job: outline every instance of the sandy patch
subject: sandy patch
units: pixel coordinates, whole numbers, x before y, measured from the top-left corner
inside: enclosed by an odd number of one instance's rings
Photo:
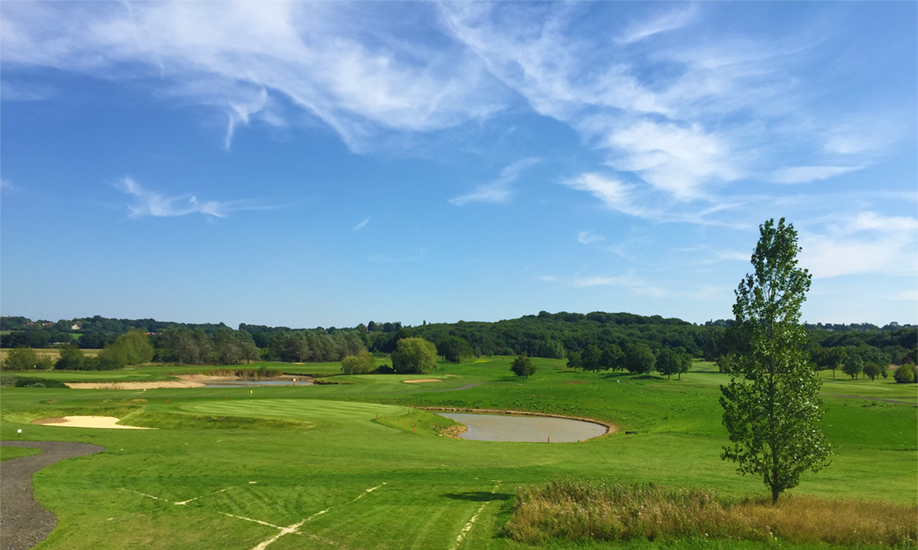
[[[418,383],[425,383],[442,382],[442,380],[440,379],[416,379],[412,380],[404,380],[403,383],[407,383],[411,384]]]
[[[204,387],[205,383],[189,380],[174,380],[170,381],[130,382],[85,383],[66,383],[67,386],[73,389],[93,389],[116,390],[141,390],[163,388],[195,388]]]
[[[64,427],[99,428],[124,429],[152,429],[148,428],[122,425],[115,424],[120,420],[116,417],[96,416],[68,416],[64,417],[54,417],[41,419],[31,422],[37,425],[50,425]]]
[[[220,382],[251,381],[251,379],[246,379],[233,376],[216,376],[200,374],[184,374],[182,375],[175,375],[179,380],[124,382],[98,382],[66,383],[67,386],[73,389],[133,390],[140,390],[164,388],[199,388],[204,387],[211,383]],[[310,385],[314,383],[314,378],[310,376],[284,375],[263,380],[268,381],[289,382],[292,386],[294,378],[297,385]]]

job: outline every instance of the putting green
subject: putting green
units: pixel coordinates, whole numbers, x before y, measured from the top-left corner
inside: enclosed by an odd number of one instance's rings
[[[377,415],[381,417],[394,417],[407,415],[411,410],[407,407],[369,403],[346,402],[312,399],[256,399],[251,401],[238,399],[231,401],[198,402],[183,404],[178,407],[180,411],[213,416],[230,416],[275,419],[304,422],[346,422],[373,421]]]

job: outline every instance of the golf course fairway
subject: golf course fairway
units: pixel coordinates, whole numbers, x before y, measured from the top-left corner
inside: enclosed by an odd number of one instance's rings
[[[61,461],[34,475],[35,499],[58,517],[58,525],[40,549],[132,548],[193,549],[320,548],[451,550],[533,548],[510,538],[504,531],[517,487],[540,485],[561,477],[715,490],[726,498],[759,498],[767,493],[760,479],[738,476],[733,465],[719,459],[728,438],[720,422],[719,385],[728,379],[711,365],[699,362],[680,380],[622,374],[572,372],[560,360],[534,359],[538,373],[524,381],[509,373],[510,357],[492,357],[457,364],[440,363],[435,375],[445,381],[437,384],[402,384],[407,377],[392,375],[335,376],[335,384],[290,387],[161,389],[144,391],[4,388],[0,405],[2,440],[82,441],[106,448],[103,453]],[[800,485],[789,494],[914,504],[918,482],[918,402],[913,385],[838,379],[823,385],[824,428],[835,448],[832,466],[817,474],[805,474]],[[419,407],[519,410],[594,419],[618,426],[621,431],[588,441],[565,444],[469,441],[452,438],[456,423]],[[553,541],[556,548],[762,548],[791,547],[779,541],[751,542],[700,538],[606,543]],[[126,424],[157,430],[112,430],[32,425],[36,419],[78,415],[115,416]],[[308,366],[291,366],[290,373],[307,374]]]

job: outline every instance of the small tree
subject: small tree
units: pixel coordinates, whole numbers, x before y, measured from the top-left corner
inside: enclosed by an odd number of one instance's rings
[[[86,358],[80,348],[73,344],[65,344],[58,348],[60,357],[54,366],[55,369],[62,370],[81,370],[85,369]]]
[[[849,353],[843,367],[843,371],[853,379],[856,379],[858,375],[864,371],[864,363],[862,357],[857,353]]]
[[[36,369],[39,363],[37,355],[33,349],[25,347],[17,347],[10,350],[6,358],[3,362],[3,368],[10,370],[29,370]]]
[[[581,365],[584,370],[591,371],[597,371],[601,368],[600,363],[602,352],[596,345],[592,346],[588,346],[581,355]]]
[[[797,268],[797,232],[781,218],[776,227],[772,219],[759,227],[761,235],[752,258],[755,274],[746,276],[736,291],[735,322],[728,330],[728,339],[735,358],[728,371],[732,378],[728,386],[721,386],[724,424],[733,445],[724,447],[721,459],[737,461],[739,473],[760,476],[771,491],[774,504],[782,492],[798,485],[800,475],[805,471],[818,471],[828,465],[831,447],[819,424],[822,417],[818,395],[821,384],[810,364],[809,355],[804,349],[808,332],[799,322],[800,308],[812,279],[807,270]]]
[[[657,356],[655,366],[657,371],[662,374],[666,375],[668,379],[674,374],[678,374],[680,379],[683,372],[687,372],[691,364],[691,358],[688,354],[681,350],[665,349]]]
[[[914,383],[916,380],[915,365],[911,364],[903,364],[895,371],[894,376],[896,383]]]
[[[413,337],[398,340],[397,346],[391,355],[393,368],[397,374],[410,374],[423,373],[430,369],[436,369],[436,357],[437,353],[436,346],[432,343],[421,337]]]
[[[615,371],[621,368],[624,357],[624,353],[619,346],[615,344],[611,344],[603,351],[600,360],[600,366],[605,370],[611,369]]]
[[[875,381],[879,377],[888,377],[887,369],[886,365],[882,365],[871,361],[865,363],[863,368],[863,372],[871,381]]]
[[[353,355],[349,355],[342,359],[342,372],[345,374],[364,374],[372,372],[376,368],[374,356],[369,352],[365,350]]]
[[[579,368],[583,368],[582,357],[581,352],[572,352],[568,355],[567,366],[575,371]]]
[[[511,369],[513,373],[520,377],[527,378],[535,373],[536,369],[528,356],[524,355],[520,355],[512,362]]]
[[[460,363],[462,356],[468,357],[472,355],[472,351],[468,342],[464,339],[454,336],[447,336],[436,345],[438,354],[442,356],[448,361],[455,363]]]
[[[652,350],[645,344],[639,343],[629,345],[624,358],[624,366],[631,374],[649,374],[654,369],[655,357]]]

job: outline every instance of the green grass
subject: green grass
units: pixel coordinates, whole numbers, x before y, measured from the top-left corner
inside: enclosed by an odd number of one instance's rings
[[[0,447],[0,462],[3,462],[24,456],[28,456],[40,454],[43,452],[41,449],[25,447]]]
[[[57,528],[42,548],[138,547],[167,548],[252,548],[279,532],[275,528],[225,515],[241,516],[280,526],[289,526],[324,510],[300,528],[307,534],[287,534],[269,547],[273,550],[288,548],[451,548],[470,519],[481,511],[459,548],[510,549],[531,548],[502,534],[511,513],[508,503],[519,487],[541,485],[560,476],[716,490],[729,498],[757,498],[768,493],[761,480],[737,475],[734,466],[718,459],[727,436],[720,423],[719,385],[729,380],[709,364],[698,364],[679,381],[614,373],[573,373],[556,360],[534,359],[538,371],[526,381],[510,374],[510,357],[493,357],[455,365],[446,363],[424,376],[368,375],[334,377],[346,385],[215,389],[103,390],[3,388],[0,403],[0,436],[4,440],[29,439],[81,441],[105,446],[107,452],[60,462],[34,475],[36,498],[60,518]],[[915,403],[914,389],[885,382],[840,381],[824,386],[825,428],[837,451],[831,467],[817,474],[806,474],[794,494],[914,504],[918,485],[918,407],[865,399],[872,396]],[[525,410],[594,418],[618,424],[623,431],[588,442],[563,444],[475,442],[438,436],[451,422],[416,407],[444,406]],[[76,414],[98,414],[121,417],[124,423],[159,428],[155,430],[97,430],[31,425],[33,419]],[[673,547],[664,541],[615,543],[622,548],[781,548],[784,542],[742,543],[686,537]],[[111,376],[160,376],[209,368],[156,366],[107,373]],[[294,365],[267,363],[288,373],[337,374],[340,364]],[[555,541],[555,548],[606,548],[592,543]],[[405,384],[411,378],[439,378],[443,383]]]

